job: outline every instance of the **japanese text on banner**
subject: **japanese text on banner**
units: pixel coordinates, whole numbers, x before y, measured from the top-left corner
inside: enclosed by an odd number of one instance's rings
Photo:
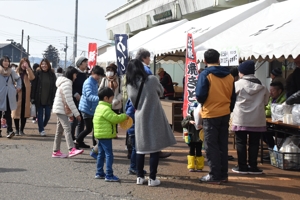
[[[193,39],[192,34],[188,33],[187,38],[186,58],[185,71],[185,82],[183,88],[184,86],[184,94],[183,113],[183,118],[184,116],[185,118],[188,113],[188,107],[189,109],[190,104],[196,100],[195,93],[196,86],[198,77],[198,72],[196,62],[196,54],[194,48],[194,43]]]

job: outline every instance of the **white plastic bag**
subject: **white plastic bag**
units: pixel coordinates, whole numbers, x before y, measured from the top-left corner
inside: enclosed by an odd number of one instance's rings
[[[295,104],[293,107],[292,112],[292,116],[293,124],[298,125],[300,125],[300,104]]]
[[[283,121],[284,113],[284,108],[283,108],[284,106],[280,104],[274,103],[272,103],[271,106],[271,113],[272,121]]]
[[[36,117],[36,108],[35,104],[31,104],[30,113],[31,118],[32,117]]]
[[[195,108],[193,113],[195,121],[195,126],[196,130],[200,130],[202,128],[202,124],[201,109],[202,107],[200,103],[199,103],[197,107]]]

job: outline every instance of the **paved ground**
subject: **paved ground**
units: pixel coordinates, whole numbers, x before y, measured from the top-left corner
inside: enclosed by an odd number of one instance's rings
[[[32,124],[30,120],[25,130],[26,136],[19,136],[12,139],[0,138],[0,199],[66,199],[157,199],[176,199],[180,200],[187,199],[239,199],[300,199],[300,173],[298,172],[280,170],[268,164],[264,164],[260,166],[265,172],[263,175],[256,176],[250,175],[239,175],[231,172],[231,167],[236,166],[236,161],[229,161],[229,183],[222,185],[214,185],[202,184],[198,182],[198,178],[207,173],[208,167],[204,167],[204,172],[194,173],[188,172],[186,168],[186,156],[188,151],[188,147],[183,141],[180,133],[174,132],[178,142],[175,146],[167,149],[164,151],[172,152],[172,156],[166,159],[161,159],[159,164],[158,175],[162,183],[159,187],[153,188],[146,186],[148,185],[139,186],[135,184],[136,177],[132,175],[127,175],[127,169],[129,165],[129,161],[126,157],[125,142],[125,135],[124,131],[120,130],[119,139],[113,140],[115,158],[113,167],[115,175],[120,176],[121,182],[117,183],[107,183],[102,180],[95,180],[95,160],[89,156],[88,148],[83,154],[73,158],[67,159],[57,159],[51,158],[55,127],[55,117],[53,116],[50,123],[46,128],[47,137],[39,137],[37,129],[37,124]],[[64,139],[61,148],[63,152],[68,151]],[[236,157],[236,152],[232,148],[232,144],[230,144],[230,154]],[[86,143],[91,144],[91,136],[87,136]],[[146,160],[146,170],[149,171],[148,160]]]

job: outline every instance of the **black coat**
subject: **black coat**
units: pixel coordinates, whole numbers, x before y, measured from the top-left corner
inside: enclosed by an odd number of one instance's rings
[[[286,101],[287,106],[288,105],[299,104],[300,102],[300,89],[299,91],[290,96]]]
[[[194,117],[190,115],[187,115],[186,118],[183,119],[181,123],[182,127],[187,129],[188,130],[188,134],[189,134],[191,138],[191,142],[203,142],[200,139],[200,130],[198,130],[196,129],[194,124],[190,124],[191,119],[193,121],[194,121]]]
[[[164,71],[164,74],[162,78],[160,78],[160,82],[164,88],[164,94],[165,98],[167,96],[174,96],[174,91],[173,82],[171,77],[168,73]]]
[[[43,73],[39,70],[37,70],[35,74],[35,78],[31,83],[31,99],[32,103],[36,105],[37,109],[41,104],[41,96],[42,92],[41,77],[41,73]],[[52,108],[52,106],[54,101],[56,90],[56,76],[53,70],[49,70],[48,73],[50,73],[50,88],[49,92],[50,104]]]

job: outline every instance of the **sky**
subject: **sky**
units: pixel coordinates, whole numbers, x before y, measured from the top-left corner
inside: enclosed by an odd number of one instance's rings
[[[57,48],[60,53],[60,59],[64,61],[65,55],[62,49],[64,48],[66,41],[66,35],[68,38],[68,47],[67,58],[68,60],[72,59],[73,51],[73,41],[75,22],[75,0],[0,0],[0,6],[1,10],[0,15],[0,43],[4,42],[8,39],[13,39],[16,43],[21,43],[22,28],[24,31],[24,38],[23,47],[27,50],[27,37],[30,36],[29,45],[29,50],[30,56],[37,57],[42,57],[42,54],[50,44]],[[77,56],[85,54],[87,57],[88,43],[95,42],[100,46],[110,41],[108,39],[106,33],[106,27],[107,21],[104,17],[110,12],[125,4],[128,0],[78,0],[78,27],[77,50]],[[79,36],[88,37],[92,39],[87,39]],[[42,27],[47,27],[47,29]]]

